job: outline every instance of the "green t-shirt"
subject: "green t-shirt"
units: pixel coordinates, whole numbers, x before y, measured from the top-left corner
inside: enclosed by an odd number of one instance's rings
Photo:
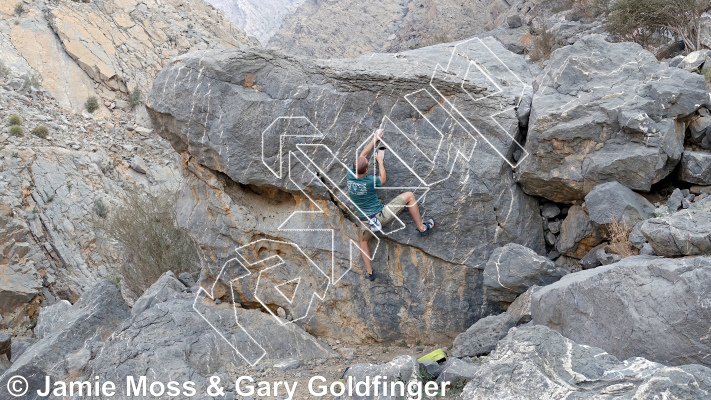
[[[347,179],[348,193],[351,200],[357,207],[355,212],[362,217],[366,217],[380,212],[383,208],[383,204],[378,199],[376,187],[382,187],[381,181],[378,176],[367,175],[363,177],[356,178],[352,165],[347,173]]]

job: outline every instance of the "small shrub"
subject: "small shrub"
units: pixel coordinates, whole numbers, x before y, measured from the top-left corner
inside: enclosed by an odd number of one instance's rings
[[[86,102],[86,108],[89,113],[93,113],[94,112],[99,108],[99,104],[98,100],[96,96],[89,96]]]
[[[15,25],[19,25],[21,23],[17,20],[15,20],[14,23]]]
[[[12,125],[18,125],[18,126],[22,125],[22,120],[20,116],[16,114],[12,114],[9,118],[9,124]]]
[[[17,125],[14,125],[10,127],[10,133],[11,135],[19,137],[23,136],[24,132],[24,130],[21,126]]]
[[[533,36],[533,48],[529,54],[532,61],[537,62],[542,62],[549,59],[552,53],[555,42],[555,34],[544,24],[532,32]]]
[[[707,68],[702,70],[702,73],[706,81],[707,85],[707,89],[711,89],[711,68]]]
[[[0,60],[0,80],[1,80],[8,76],[10,71],[8,67]]]
[[[42,79],[40,75],[36,74],[31,74],[33,75],[25,75],[24,78],[22,89],[24,90],[28,90],[31,88],[39,89],[40,88],[42,83]]]
[[[700,36],[702,14],[711,8],[711,0],[617,0],[610,9],[605,27],[608,32],[618,40],[629,41],[634,41],[647,48],[654,47],[678,39],[682,40],[689,51],[701,49]]]
[[[31,133],[34,135],[43,139],[47,138],[49,132],[47,127],[43,125],[40,125],[32,129]]]
[[[13,158],[17,158],[19,157],[19,153],[17,152],[12,152],[11,157]]]
[[[154,194],[142,194],[136,189],[130,189],[122,196],[120,205],[114,207],[109,215],[98,224],[99,230],[112,239],[119,243],[124,250],[127,260],[121,266],[125,284],[133,292],[140,295],[166,271],[171,270],[176,276],[183,272],[191,272],[199,260],[197,246],[185,229],[178,226],[176,220],[175,206],[177,199],[175,193]]]
[[[108,214],[108,209],[101,199],[98,199],[94,201],[94,207],[93,207],[95,214],[101,218],[105,218]]]
[[[615,221],[606,225],[605,237],[610,243],[609,247],[610,251],[624,258],[629,257],[635,254],[633,247],[630,241],[630,236],[631,230],[623,223]]]
[[[603,15],[607,15],[610,11],[611,7],[611,0],[573,0],[573,10],[575,13],[582,14],[593,20]]]
[[[17,3],[14,9],[14,14],[19,17],[20,16],[23,14],[24,10],[23,4],[21,3]]]
[[[141,89],[137,86],[130,92],[129,99],[130,105],[133,109],[134,108],[140,105],[142,101],[142,93]]]

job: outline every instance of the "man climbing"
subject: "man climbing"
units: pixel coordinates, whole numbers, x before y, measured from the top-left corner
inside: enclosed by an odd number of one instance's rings
[[[361,221],[360,234],[360,243],[361,253],[366,269],[365,277],[373,282],[374,276],[371,261],[371,256],[369,248],[369,241],[372,236],[371,231],[376,232],[395,218],[404,207],[408,208],[411,215],[421,236],[426,236],[435,225],[435,221],[431,218],[423,224],[415,196],[412,192],[401,193],[385,206],[379,201],[376,188],[381,187],[386,181],[386,174],[384,164],[384,150],[377,150],[376,159],[378,163],[378,176],[368,176],[369,161],[368,156],[374,148],[377,141],[381,140],[384,134],[384,129],[378,129],[373,138],[363,149],[347,173],[347,183],[349,196],[356,208],[356,212]]]

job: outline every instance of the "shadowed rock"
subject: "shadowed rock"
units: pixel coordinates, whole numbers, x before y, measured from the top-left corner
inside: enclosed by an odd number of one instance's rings
[[[129,314],[128,309],[115,285],[107,280],[102,280],[82,296],[70,309],[66,310],[50,332],[45,333],[43,338],[28,348],[14,361],[12,365],[0,378],[0,394],[5,398],[9,398],[6,392],[8,379],[29,370],[35,371],[40,377],[39,381],[42,386],[34,386],[31,382],[30,393],[36,394],[35,390],[44,388],[44,375],[49,376],[52,381],[65,379],[71,374],[80,374],[92,353],[98,353],[104,342],[112,332]],[[24,376],[30,381],[30,376]]]
[[[487,300],[496,304],[504,309],[515,300],[517,296],[525,292],[529,288],[535,285],[543,286],[555,282],[568,273],[567,269],[557,266],[548,259],[523,246],[512,243],[495,250],[486,265],[484,273],[484,284]]]

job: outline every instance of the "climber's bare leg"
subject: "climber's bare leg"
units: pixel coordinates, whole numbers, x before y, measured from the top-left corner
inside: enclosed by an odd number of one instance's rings
[[[406,203],[406,207],[407,207],[419,231],[424,231],[426,228],[422,221],[418,205],[415,196],[412,192],[406,192],[399,195]]]
[[[371,256],[369,248],[369,238],[361,237],[360,242],[361,255],[366,268],[366,271],[369,275],[373,273],[371,261]]]

